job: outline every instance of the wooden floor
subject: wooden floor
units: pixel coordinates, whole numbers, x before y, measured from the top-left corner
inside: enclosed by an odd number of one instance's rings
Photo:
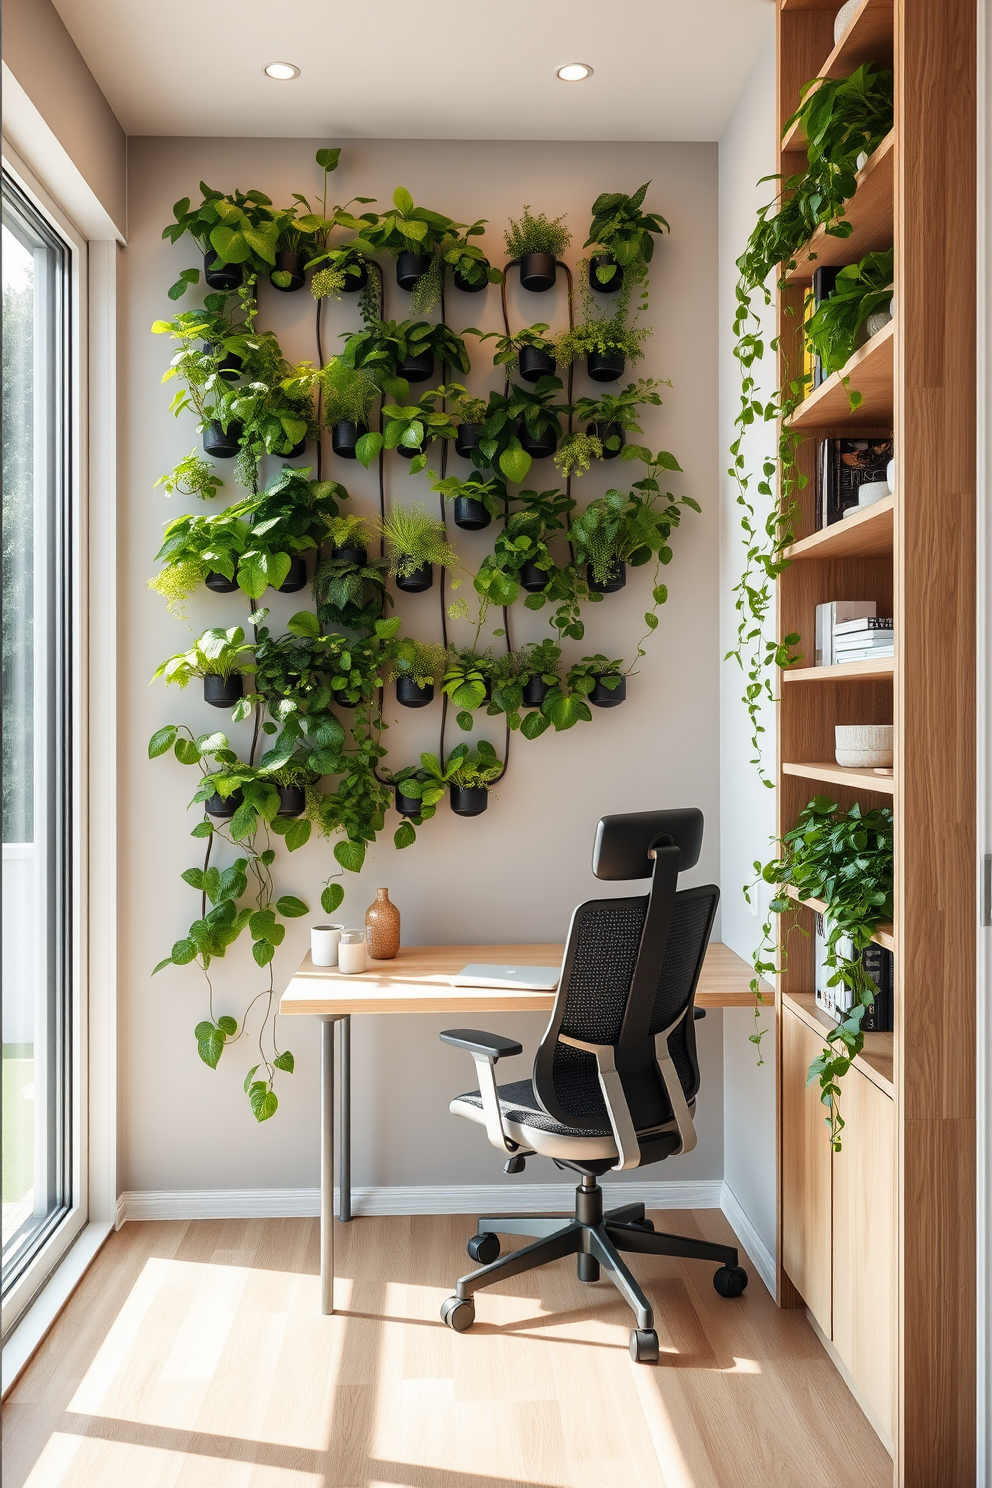
[[[4,1409],[3,1488],[551,1488],[890,1488],[892,1464],[826,1358],[801,1312],[779,1313],[755,1273],[743,1299],[728,1301],[715,1295],[709,1265],[638,1256],[632,1262],[655,1304],[662,1352],[659,1367],[634,1366],[627,1352],[630,1318],[610,1286],[584,1286],[566,1260],[480,1294],[473,1332],[457,1336],[442,1325],[437,1310],[459,1274],[471,1269],[463,1248],[474,1227],[469,1217],[361,1218],[339,1230],[339,1315],[320,1317],[316,1220],[279,1220],[128,1223],[105,1247]],[[655,1214],[657,1227],[720,1240],[731,1236],[719,1211]]]

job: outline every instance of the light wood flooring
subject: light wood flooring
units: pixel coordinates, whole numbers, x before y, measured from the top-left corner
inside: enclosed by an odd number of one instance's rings
[[[580,1284],[572,1262],[562,1261],[479,1294],[475,1329],[457,1336],[441,1324],[438,1309],[458,1275],[472,1269],[463,1248],[474,1227],[469,1216],[361,1218],[339,1229],[337,1316],[320,1316],[316,1220],[278,1220],[130,1223],[111,1237],[12,1394],[4,1410],[3,1488],[537,1488],[890,1488],[892,1464],[799,1312],[778,1312],[754,1271],[745,1297],[728,1302],[713,1292],[711,1265],[639,1256],[632,1263],[655,1304],[662,1353],[659,1367],[633,1365],[627,1352],[630,1318],[610,1286]],[[655,1214],[657,1227],[721,1240],[731,1236],[718,1210]]]

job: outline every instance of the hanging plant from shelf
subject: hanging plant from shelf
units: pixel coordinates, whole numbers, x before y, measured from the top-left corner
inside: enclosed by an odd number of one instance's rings
[[[893,293],[894,253],[891,249],[869,254],[858,263],[843,267],[838,273],[835,287],[816,312],[804,322],[804,333],[811,350],[820,359],[824,378],[844,367],[859,346],[859,335],[869,318],[888,307]],[[848,389],[852,412],[863,399],[855,389]]]
[[[750,1040],[759,1046],[763,1033],[759,1024],[762,976],[781,974],[786,969],[789,937],[798,927],[799,905],[811,899],[823,901],[827,923],[826,960],[831,986],[843,985],[851,994],[852,1008],[826,1036],[824,1051],[809,1067],[808,1082],[818,1081],[833,1150],[840,1151],[844,1122],[840,1109],[841,1080],[864,1047],[862,1023],[866,1007],[874,1001],[878,988],[863,966],[862,955],[881,925],[892,922],[894,874],[892,811],[884,807],[865,811],[857,803],[845,812],[827,796],[817,796],[800,812],[794,827],[775,842],[782,854],[763,865],[755,861],[756,880],[746,892],[749,901],[761,881],[773,888],[760,944],[754,955],[755,1030]],[[791,915],[780,937],[777,960],[773,928],[773,915]],[[842,954],[841,942],[849,940],[853,954]]]
[[[790,634],[775,642],[765,639],[775,581],[787,563],[782,554],[792,541],[799,511],[797,497],[806,480],[795,465],[800,436],[787,428],[787,420],[805,396],[807,380],[801,368],[768,398],[762,397],[755,368],[766,350],[759,309],[773,302],[768,278],[777,267],[786,273],[797,253],[821,226],[829,236],[848,237],[852,228],[845,216],[845,203],[855,192],[859,157],[873,153],[893,124],[893,73],[868,62],[846,79],[813,80],[804,87],[802,104],[784,128],[800,121],[808,141],[806,170],[783,180],[778,195],[758,212],[758,220],[738,261],[733,351],[741,370],[741,392],[729,472],[735,482],[745,549],[744,570],[734,590],[737,615],[737,640],[725,659],[735,659],[747,678],[743,699],[749,715],[754,764],[763,783],[770,788],[775,784],[764,771],[761,756],[761,706],[775,701],[769,669],[795,662],[799,635]],[[776,458],[765,456],[754,491],[744,452],[744,439],[751,428],[781,419]],[[755,497],[773,503],[765,519],[758,518]],[[769,339],[766,349],[779,351],[778,335]],[[777,473],[780,481],[777,497],[772,486]]]

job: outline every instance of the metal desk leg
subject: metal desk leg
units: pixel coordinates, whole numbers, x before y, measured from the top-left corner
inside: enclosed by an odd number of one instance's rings
[[[321,1170],[320,1193],[320,1243],[321,1311],[325,1316],[334,1313],[334,1025],[334,1019],[321,1019]]]
[[[343,1016],[340,1021],[340,1099],[339,1122],[339,1218],[343,1223],[352,1219],[351,1192],[351,1027],[350,1016]]]

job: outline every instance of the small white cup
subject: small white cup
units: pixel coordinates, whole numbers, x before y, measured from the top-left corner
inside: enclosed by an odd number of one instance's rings
[[[311,927],[311,961],[314,966],[331,967],[338,964],[339,942],[344,928],[339,925],[324,925]]]
[[[338,970],[344,975],[352,975],[364,973],[367,969],[367,949],[365,928],[359,929],[346,929],[342,932],[338,948]]]

